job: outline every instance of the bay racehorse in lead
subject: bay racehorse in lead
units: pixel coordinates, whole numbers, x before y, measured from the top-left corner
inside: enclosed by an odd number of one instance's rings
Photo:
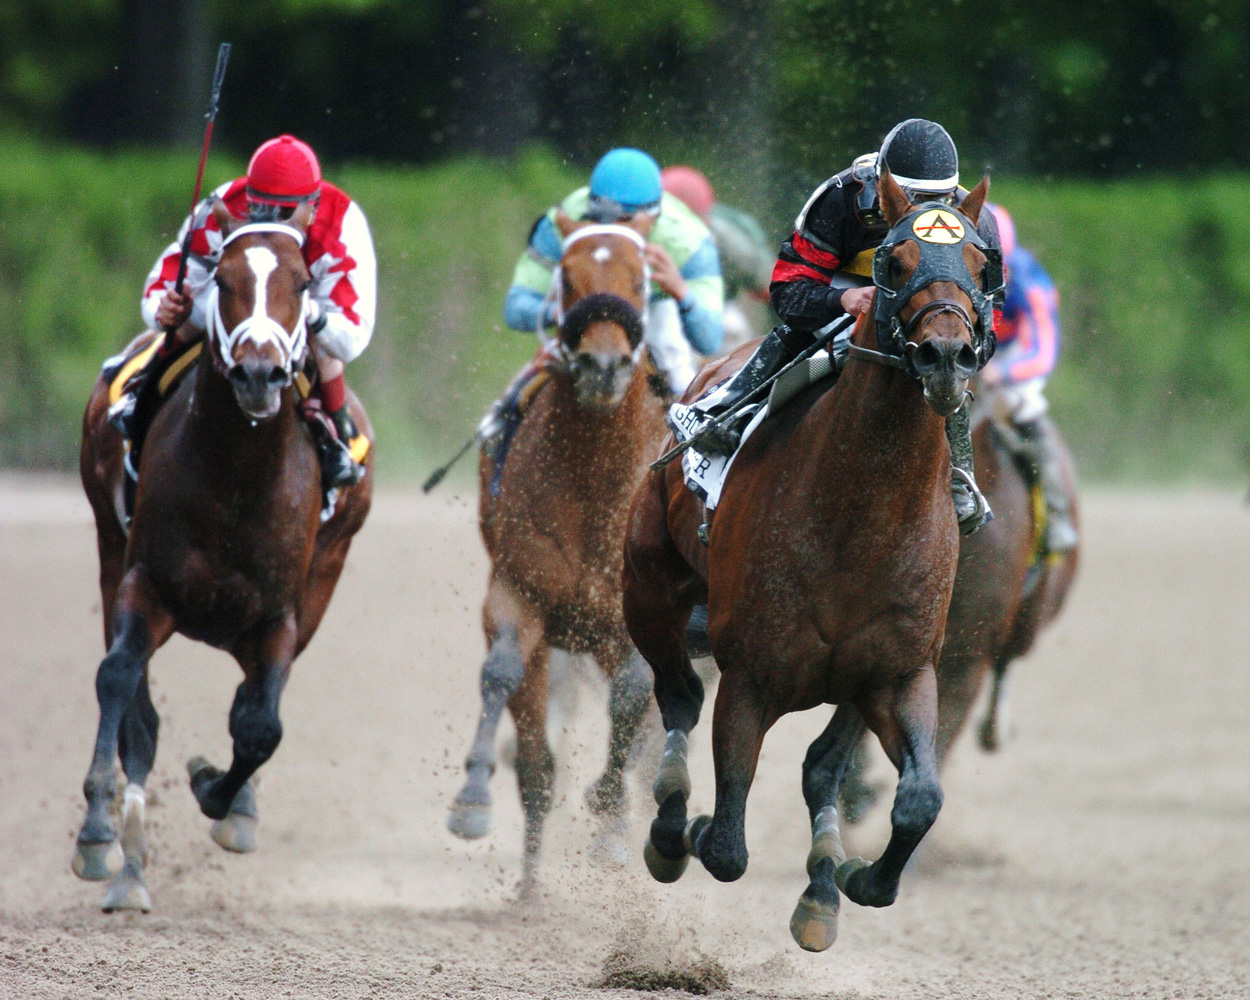
[[[340,496],[333,515],[323,522],[319,460],[294,387],[307,351],[306,313],[310,278],[300,252],[312,209],[302,205],[288,223],[242,224],[218,204],[215,211],[225,237],[209,308],[209,330],[197,363],[157,413],[143,447],[132,522],[127,534],[121,519],[122,437],[107,423],[108,383],[98,380],[85,411],[79,471],[96,520],[106,653],[95,678],[101,718],[85,788],[87,815],[77,839],[73,870],[84,879],[110,881],[104,910],[151,908],[145,880],[144,788],[155,758],[159,722],[147,682],[150,657],[176,632],[231,653],[244,671],[229,717],[234,759],[225,772],[196,757],[188,765],[192,790],[218,844],[232,851],[255,848],[257,815],[252,776],[273,754],[283,734],[278,704],[293,661],[312,638],[330,601],[352,539],[367,517],[372,492],[372,447],[363,481]],[[118,788],[113,763],[118,755],[127,779],[119,838],[109,811]],[[371,440],[366,414],[352,396],[352,416]]]
[[[791,919],[791,932],[803,949],[824,950],[836,937],[840,890],[860,905],[885,906],[894,902],[904,866],[936,818],[942,803],[935,753],[937,690],[935,675],[959,553],[959,535],[949,495],[950,461],[943,420],[964,402],[967,382],[993,351],[989,295],[1001,286],[1001,256],[975,232],[988,185],[984,180],[958,207],[914,205],[886,171],[879,192],[890,230],[874,261],[875,303],[853,332],[850,358],[834,387],[814,386],[760,426],[742,446],[725,481],[705,548],[697,536],[705,512],[675,462],[645,479],[632,505],[625,552],[624,605],[630,635],[651,666],[667,739],[654,790],[659,810],[643,855],[659,881],[679,879],[691,853],[720,881],[737,880],[748,865],[743,816],[764,735],[783,714],[835,703],[832,721],[806,754],[801,782],[811,821],[810,881]],[[838,785],[867,725],[899,771],[890,842],[876,863],[846,858],[838,830]],[[693,606],[707,601],[710,648],[722,673],[711,724],[716,784],[714,814],[687,821],[690,780],[686,759],[689,733],[698,720],[704,693],[687,654],[686,628]],[[686,394],[693,400],[715,377],[707,369]],[[922,222],[936,210],[945,224],[941,235]]]
[[[642,213],[626,224],[588,225],[559,214],[556,221],[564,239],[562,259],[552,283],[559,329],[545,381],[535,391],[503,461],[483,451],[480,464],[480,529],[492,565],[482,617],[489,652],[481,672],[482,714],[466,763],[466,781],[453,804],[447,825],[464,839],[484,836],[491,828],[489,781],[496,767],[496,729],[506,704],[517,729],[516,772],[525,818],[522,896],[533,890],[543,822],[551,804],[555,762],[547,742],[548,658],[551,647],[592,655],[609,678],[610,737],[606,770],[586,794],[589,807],[604,820],[598,844],[610,850],[622,843],[626,798],[623,775],[630,748],[652,700],[650,672],[630,641],[621,610],[621,556],[628,505],[664,432],[663,404],[656,390],[658,376],[642,341],[649,277],[643,253],[652,218]]]

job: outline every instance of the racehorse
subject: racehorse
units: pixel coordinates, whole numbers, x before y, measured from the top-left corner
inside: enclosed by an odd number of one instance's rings
[[[652,218],[642,213],[622,226],[577,224],[561,211],[556,222],[564,238],[563,257],[552,283],[560,331],[546,381],[536,390],[497,475],[494,456],[482,452],[479,524],[492,567],[482,615],[489,652],[481,672],[482,715],[466,762],[467,778],[450,811],[448,828],[466,840],[483,836],[491,829],[489,780],[496,766],[495,733],[506,703],[517,728],[516,771],[525,820],[522,896],[533,891],[543,823],[550,806],[555,763],[545,737],[550,647],[591,654],[610,679],[611,735],[606,769],[586,795],[592,811],[603,818],[604,847],[620,837],[626,801],[622,777],[629,750],[650,703],[651,674],[630,643],[621,610],[621,555],[628,504],[664,431],[663,405],[656,389],[657,375],[642,344],[649,277],[642,251]]]
[[[764,734],[781,715],[831,703],[838,709],[803,761],[803,790],[812,823],[809,881],[791,920],[791,933],[804,949],[824,950],[836,939],[839,889],[860,905],[885,906],[894,902],[903,866],[934,821],[942,803],[935,753],[937,695],[935,674],[959,552],[959,536],[950,496],[950,457],[943,420],[963,403],[968,380],[989,355],[989,293],[1001,286],[1001,257],[973,234],[989,184],[984,179],[957,209],[914,206],[887,171],[878,187],[890,231],[874,262],[875,300],[854,331],[850,359],[833,388],[813,387],[761,425],[740,449],[722,490],[705,549],[696,536],[705,512],[675,463],[646,478],[631,506],[624,570],[625,615],[632,639],[654,670],[656,696],[668,737],[654,789],[659,811],[643,854],[657,881],[679,879],[691,853],[720,881],[737,880],[748,865],[743,815]],[[879,861],[846,860],[838,829],[837,786],[867,724],[900,772],[889,844]],[[707,602],[709,643],[721,672],[712,732],[716,784],[715,813],[688,821],[688,734],[699,718],[704,693],[687,654],[686,629],[693,605]],[[704,371],[685,397],[694,400],[716,375],[719,364]],[[935,209],[947,235],[928,242]]]
[[[229,652],[245,674],[228,717],[234,760],[224,773],[198,757],[187,763],[192,790],[204,814],[214,820],[211,836],[228,851],[249,851],[256,847],[257,813],[251,776],[274,752],[282,736],[278,703],[293,661],[310,641],[328,605],[354,535],[362,526],[372,501],[372,447],[364,480],[339,497],[336,510],[323,524],[319,461],[293,386],[307,351],[306,315],[310,277],[300,252],[313,209],[303,205],[287,223],[241,224],[219,203],[213,208],[225,239],[208,310],[208,333],[197,364],[159,410],[146,437],[129,534],[119,520],[123,441],[107,422],[108,384],[100,377],[85,410],[80,472],[97,526],[106,654],[95,679],[101,714],[94,753],[84,787],[88,812],[78,837],[73,869],[82,879],[111,880],[103,909],[151,909],[145,880],[144,785],[154,763],[159,719],[148,689],[149,658],[176,632]],[[119,756],[126,778],[120,847],[109,809],[117,790],[113,757]],[[353,418],[371,440],[372,434],[362,407],[352,396]]]

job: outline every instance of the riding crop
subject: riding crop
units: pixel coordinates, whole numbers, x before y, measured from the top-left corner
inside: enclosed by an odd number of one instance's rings
[[[191,214],[193,218],[200,198],[203,178],[221,92],[231,47],[230,43],[222,42],[219,48],[214,74],[209,106],[206,115],[206,125],[191,205]],[[175,292],[181,296],[187,269],[191,238],[195,228],[194,224],[188,226],[188,230],[182,244],[178,270],[175,285]],[[165,331],[172,335],[172,330]]]
[[[728,423],[745,408],[765,397],[776,382],[793,368],[809,359],[855,321],[855,317],[848,315],[839,318],[816,331],[816,340],[760,385],[737,401],[724,412],[709,422],[696,433],[661,456],[650,465],[651,470],[660,471],[690,448],[696,447],[705,434]]]

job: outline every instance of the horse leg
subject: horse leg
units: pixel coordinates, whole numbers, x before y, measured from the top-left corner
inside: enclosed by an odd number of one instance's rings
[[[186,764],[192,790],[204,814],[215,821],[210,831],[212,838],[224,849],[239,853],[255,850],[257,846],[258,813],[252,776],[275,752],[282,738],[282,725],[279,715],[280,698],[289,674],[298,639],[298,628],[294,615],[290,614],[260,631],[257,635],[236,648],[234,653],[244,672],[244,680],[238,687],[229,718],[229,730],[233,743],[233,758],[229,769],[224,772],[213,766],[202,755],[193,758]]]
[[[879,795],[879,790],[876,784],[865,781],[864,776],[868,763],[868,748],[865,740],[861,739],[851,755],[839,786],[839,798],[843,818],[849,824],[856,824],[875,803]]]
[[[753,681],[740,670],[732,670],[722,676],[716,698],[713,722],[713,751],[716,785],[715,809],[712,817],[701,816],[690,822],[685,838],[707,870],[720,881],[735,881],[745,872],[748,861],[744,827],[746,801],[755,772],[764,736],[772,721],[768,719]]]
[[[791,934],[800,947],[810,951],[824,951],[836,941],[840,899],[835,877],[836,868],[847,860],[839,829],[837,804],[841,782],[862,750],[865,725],[862,717],[852,704],[838,707],[827,727],[808,749],[802,768],[802,786],[812,825],[812,845],[805,865],[811,882],[801,896],[790,923]]]
[[[124,865],[109,885],[103,907],[104,911],[130,910],[151,911],[151,901],[144,877],[148,849],[144,827],[146,799],[145,784],[153,766],[157,745],[159,718],[151,700],[146,668],[134,697],[122,719],[119,731],[119,756],[128,781],[123,798],[121,844],[124,854]]]
[[[447,824],[451,832],[465,839],[477,839],[486,835],[492,830],[491,801],[489,782],[497,767],[496,736],[499,722],[505,707],[521,686],[526,670],[526,662],[542,639],[541,625],[522,630],[522,615],[519,603],[504,584],[492,578],[484,608],[484,622],[488,643],[488,654],[482,667],[480,682],[482,708],[474,740],[466,760],[466,778],[450,809]]]
[[[979,742],[982,749],[988,752],[994,752],[1001,748],[1004,741],[1010,737],[1013,730],[1006,692],[1007,673],[1011,662],[1011,658],[1003,658],[995,663],[993,673],[991,690],[986,714],[980,724],[978,731]]]
[[[124,862],[123,849],[118,845],[110,811],[117,789],[114,767],[122,721],[135,698],[151,655],[167,640],[173,630],[173,620],[160,606],[138,569],[133,569],[118,588],[111,628],[113,639],[97,673],[96,686],[100,715],[93,757],[83,787],[87,803],[87,813],[77,839],[72,868],[79,877],[88,880],[108,880],[120,870]]]
[[[858,708],[900,773],[891,817],[892,835],[882,856],[871,865],[859,857],[839,864],[835,873],[836,884],[849,899],[859,904],[878,907],[891,905],[897,896],[899,880],[908,860],[938,816],[943,798],[938,775],[935,745],[937,722],[937,689],[933,666],[929,663],[859,703]]]
[[[536,886],[536,874],[544,821],[551,807],[555,768],[554,759],[547,742],[546,721],[548,698],[548,666],[549,647],[542,637],[530,649],[524,665],[524,677],[507,705],[513,717],[517,733],[516,772],[519,791],[525,818],[523,866],[520,894],[522,899],[530,898]],[[538,623],[534,620],[521,632],[534,632]]]
[[[641,725],[651,704],[653,687],[651,670],[638,652],[628,644],[625,650],[604,661],[610,669],[609,710],[611,726],[607,763],[604,773],[587,791],[587,803],[591,811],[602,818],[603,824],[596,841],[595,853],[624,865],[628,860],[624,844],[625,829],[627,825],[627,796],[624,781],[624,773]]]

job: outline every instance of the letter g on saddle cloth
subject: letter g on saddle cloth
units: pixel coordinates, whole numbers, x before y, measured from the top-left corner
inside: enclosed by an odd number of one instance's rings
[[[974,371],[980,371],[994,354],[993,299],[1006,283],[1001,251],[986,244],[973,225],[944,203],[923,203],[897,222],[874,253],[872,278],[877,290],[874,314],[878,347],[876,351],[849,343],[852,330],[846,317],[819,331],[816,345],[792,361],[756,391],[743,398],[736,409],[713,417],[725,380],[692,404],[673,404],[667,418],[679,445],[655,463],[655,468],[683,451],[683,475],[687,486],[713,511],[737,451],[725,457],[698,452],[699,437],[712,423],[751,417],[741,436],[740,446],[770,413],[776,412],[810,384],[827,378],[831,387],[850,356],[898,368],[920,383],[915,356],[920,346],[910,339],[928,317],[945,312],[955,313],[969,329],[976,357]],[[962,304],[950,299],[937,299],[924,305],[904,324],[899,315],[914,294],[933,283],[952,282],[969,296],[975,316],[970,316]],[[890,279],[891,253],[906,240],[914,241],[920,249],[920,261],[906,282],[894,289]],[[981,274],[973,277],[962,256],[965,244],[974,245],[987,259]],[[953,462],[957,476],[971,464],[971,456],[954,455]]]

